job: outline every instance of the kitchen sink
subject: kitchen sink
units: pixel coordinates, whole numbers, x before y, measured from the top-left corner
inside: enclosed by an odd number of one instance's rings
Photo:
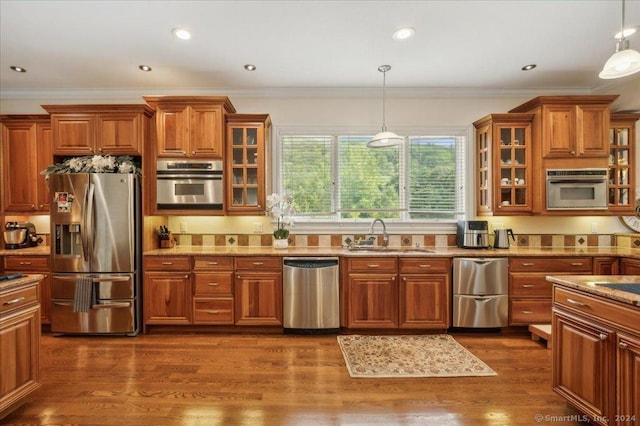
[[[364,245],[362,246],[352,245],[347,248],[350,252],[373,253],[435,253],[434,251],[429,249],[418,247],[392,247],[370,246]]]
[[[640,283],[615,283],[595,282],[594,285],[610,288],[626,292],[640,295]]]

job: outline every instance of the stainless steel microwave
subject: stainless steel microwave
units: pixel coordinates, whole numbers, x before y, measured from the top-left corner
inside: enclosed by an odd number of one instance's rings
[[[608,208],[607,187],[607,168],[585,168],[581,169],[546,169],[546,208],[549,210],[604,210]]]
[[[223,166],[222,161],[194,160],[158,160],[157,165],[157,209],[204,210],[223,210]]]

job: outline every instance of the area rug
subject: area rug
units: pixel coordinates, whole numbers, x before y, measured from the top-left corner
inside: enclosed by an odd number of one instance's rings
[[[365,378],[437,377],[488,376],[497,375],[492,369],[447,334],[433,335],[370,336],[354,335],[345,335],[337,336],[338,342],[344,357],[350,377]]]

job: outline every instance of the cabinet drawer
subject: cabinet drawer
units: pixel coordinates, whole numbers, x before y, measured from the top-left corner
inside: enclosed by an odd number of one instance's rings
[[[233,270],[233,257],[204,256],[194,256],[194,270]]]
[[[546,273],[534,274],[522,274],[515,273],[510,274],[509,291],[509,295],[513,297],[537,297],[552,298],[552,283],[546,280]]]
[[[446,273],[451,271],[451,263],[449,258],[433,258],[429,257],[411,258],[405,258],[401,257],[399,260],[399,265],[400,273]]]
[[[554,286],[554,306],[566,308],[613,322],[632,330],[637,330],[640,309],[632,307],[623,303],[601,299],[595,296],[565,288]]]
[[[194,298],[193,306],[194,318],[194,324],[234,324],[234,314],[233,310],[234,304],[233,298],[229,297],[230,298]]]
[[[4,270],[21,271],[49,271],[49,256],[4,256]]]
[[[591,273],[592,269],[592,259],[589,257],[513,257],[509,259],[509,267],[511,272],[524,272],[528,271],[535,272],[586,272]]]
[[[395,273],[397,270],[397,257],[367,257],[365,258],[348,258],[349,272],[369,272],[374,271]]]
[[[38,301],[38,290],[37,286],[33,286],[26,288],[22,288],[0,295],[0,313],[4,313]]]
[[[233,272],[210,273],[200,273],[194,273],[195,289],[195,295],[232,295]]]
[[[251,271],[275,270],[280,271],[282,268],[282,257],[236,257],[235,260],[236,269],[241,269]]]
[[[148,256],[144,258],[144,270],[173,271],[189,271],[191,267],[190,257],[182,257],[160,256]]]
[[[552,303],[551,299],[522,299],[518,300],[510,300],[510,325],[539,323],[551,323],[552,315]]]

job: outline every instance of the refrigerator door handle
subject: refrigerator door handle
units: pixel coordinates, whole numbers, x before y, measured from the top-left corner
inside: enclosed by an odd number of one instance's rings
[[[94,222],[93,224],[94,216],[94,201],[95,185],[89,182],[88,194],[86,208],[85,226],[87,238],[87,246],[89,253],[89,258],[92,259],[94,250]]]
[[[81,245],[84,263],[88,261],[88,238],[87,225],[86,227],[87,221],[87,209],[86,207],[88,203],[89,188],[85,188],[84,197],[83,203],[85,207],[82,212],[82,216],[80,226],[81,236],[81,240],[82,244]]]

